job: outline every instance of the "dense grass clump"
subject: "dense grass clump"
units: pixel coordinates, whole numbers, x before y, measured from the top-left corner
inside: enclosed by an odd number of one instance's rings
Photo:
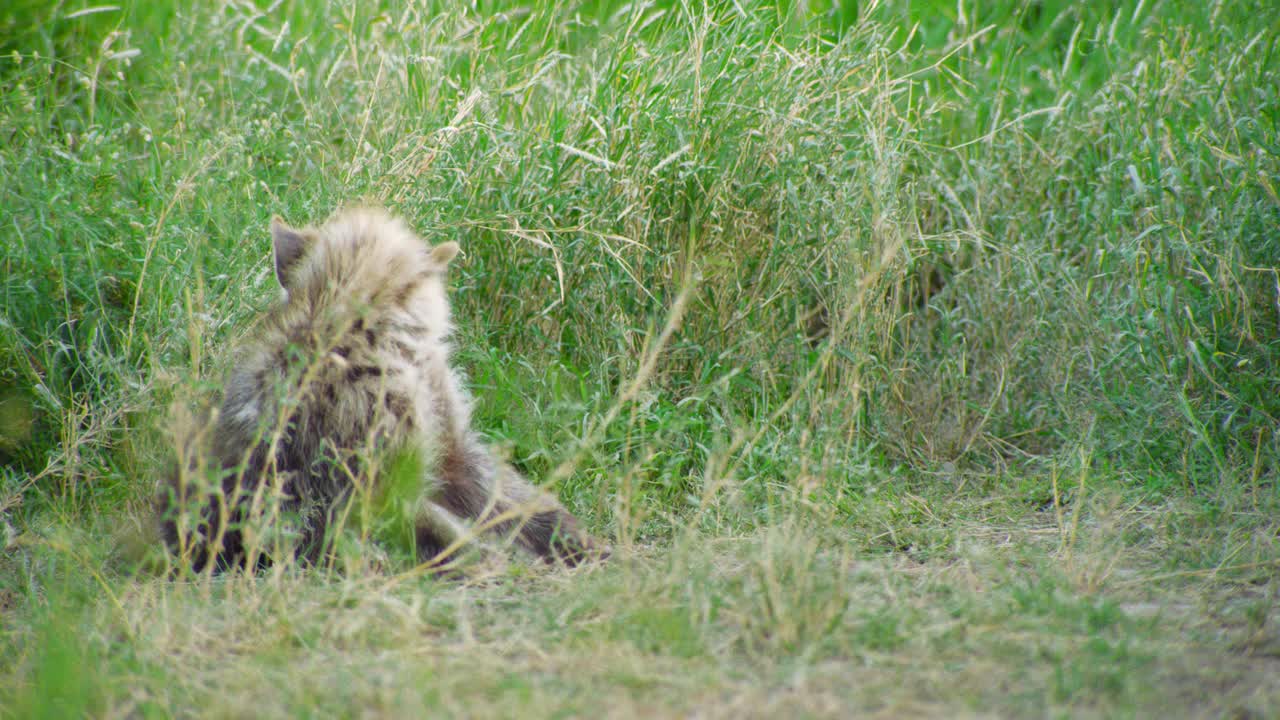
[[[91,714],[598,714],[704,714],[1069,715],[1280,714],[1275,676],[1280,440],[1280,13],[1261,2],[1125,2],[615,3],[295,2],[92,6],[17,2],[0,11],[0,577],[0,716]],[[435,582],[385,544],[354,537],[339,564],[172,582],[151,539],[151,499],[172,452],[174,419],[216,393],[235,341],[275,296],[266,227],[273,213],[302,225],[358,201],[387,205],[430,241],[456,239],[465,250],[453,279],[458,356],[477,398],[477,425],[618,550],[613,563],[583,572],[540,572],[498,559],[464,583]]]

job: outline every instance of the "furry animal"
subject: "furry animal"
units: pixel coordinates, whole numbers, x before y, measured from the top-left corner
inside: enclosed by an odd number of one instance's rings
[[[462,518],[507,537],[539,557],[573,564],[602,553],[565,508],[495,456],[471,427],[469,400],[449,362],[450,309],[446,291],[446,269],[460,249],[453,241],[429,247],[398,220],[377,209],[346,210],[318,228],[293,229],[276,217],[272,222],[275,274],[286,295],[262,320],[255,339],[244,348],[229,375],[220,409],[208,420],[206,436],[188,444],[178,472],[164,494],[162,527],[166,540],[198,570],[213,562],[217,570],[244,564],[250,553],[248,534],[275,501],[280,514],[296,518],[301,530],[300,555],[313,560],[322,552],[328,526],[361,482],[379,483],[370,473],[372,458],[407,450],[426,460],[426,493],[415,523],[418,553],[429,561],[460,537]],[[199,467],[219,479],[201,484]]]

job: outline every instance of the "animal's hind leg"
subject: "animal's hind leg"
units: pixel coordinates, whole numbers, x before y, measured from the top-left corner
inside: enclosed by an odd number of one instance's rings
[[[605,555],[580,528],[578,521],[553,498],[532,485],[513,468],[496,458],[490,450],[472,436],[452,445],[442,458],[440,503],[448,510],[458,515],[475,519],[479,523],[504,536],[512,536],[521,547],[547,560],[560,560],[572,566],[590,557]]]
[[[415,538],[418,555],[423,562],[428,562],[442,569],[451,566],[465,553],[475,539],[469,537],[471,533],[462,520],[449,510],[430,500],[424,499],[419,505],[415,521]]]

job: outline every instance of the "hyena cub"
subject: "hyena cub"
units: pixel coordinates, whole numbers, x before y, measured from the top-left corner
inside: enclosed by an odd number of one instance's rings
[[[346,210],[319,228],[294,229],[275,218],[271,226],[276,276],[286,295],[262,320],[255,339],[245,347],[230,373],[220,409],[210,417],[205,439],[193,443],[165,494],[163,524],[166,540],[198,570],[213,562],[218,569],[245,563],[253,526],[274,501],[279,512],[296,517],[301,529],[300,553],[314,561],[322,551],[328,527],[370,472],[370,458],[408,450],[427,460],[426,494],[415,522],[418,553],[430,561],[459,537],[462,518],[509,537],[534,554],[572,564],[601,553],[570,513],[493,454],[470,427],[469,400],[449,362],[450,311],[446,291],[445,270],[460,248],[452,241],[429,247],[398,220],[377,209]],[[198,482],[211,473],[221,481]]]

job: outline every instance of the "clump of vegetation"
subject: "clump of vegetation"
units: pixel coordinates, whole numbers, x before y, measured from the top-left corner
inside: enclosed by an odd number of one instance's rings
[[[615,715],[869,714],[1274,715],[1280,711],[1276,677],[1280,386],[1280,12],[1247,1],[807,3],[423,3],[389,2],[86,6],[17,3],[0,11],[0,265],[0,702],[0,716],[98,714],[590,714],[606,703]],[[217,390],[229,347],[275,295],[266,241],[269,217],[318,218],[356,201],[385,204],[431,241],[456,240],[464,250],[453,279],[458,355],[478,404],[475,424],[617,551],[607,565],[547,573],[513,558],[458,581],[434,580],[404,552],[354,541],[340,563],[177,581],[151,570],[151,500],[171,451],[170,418]]]

